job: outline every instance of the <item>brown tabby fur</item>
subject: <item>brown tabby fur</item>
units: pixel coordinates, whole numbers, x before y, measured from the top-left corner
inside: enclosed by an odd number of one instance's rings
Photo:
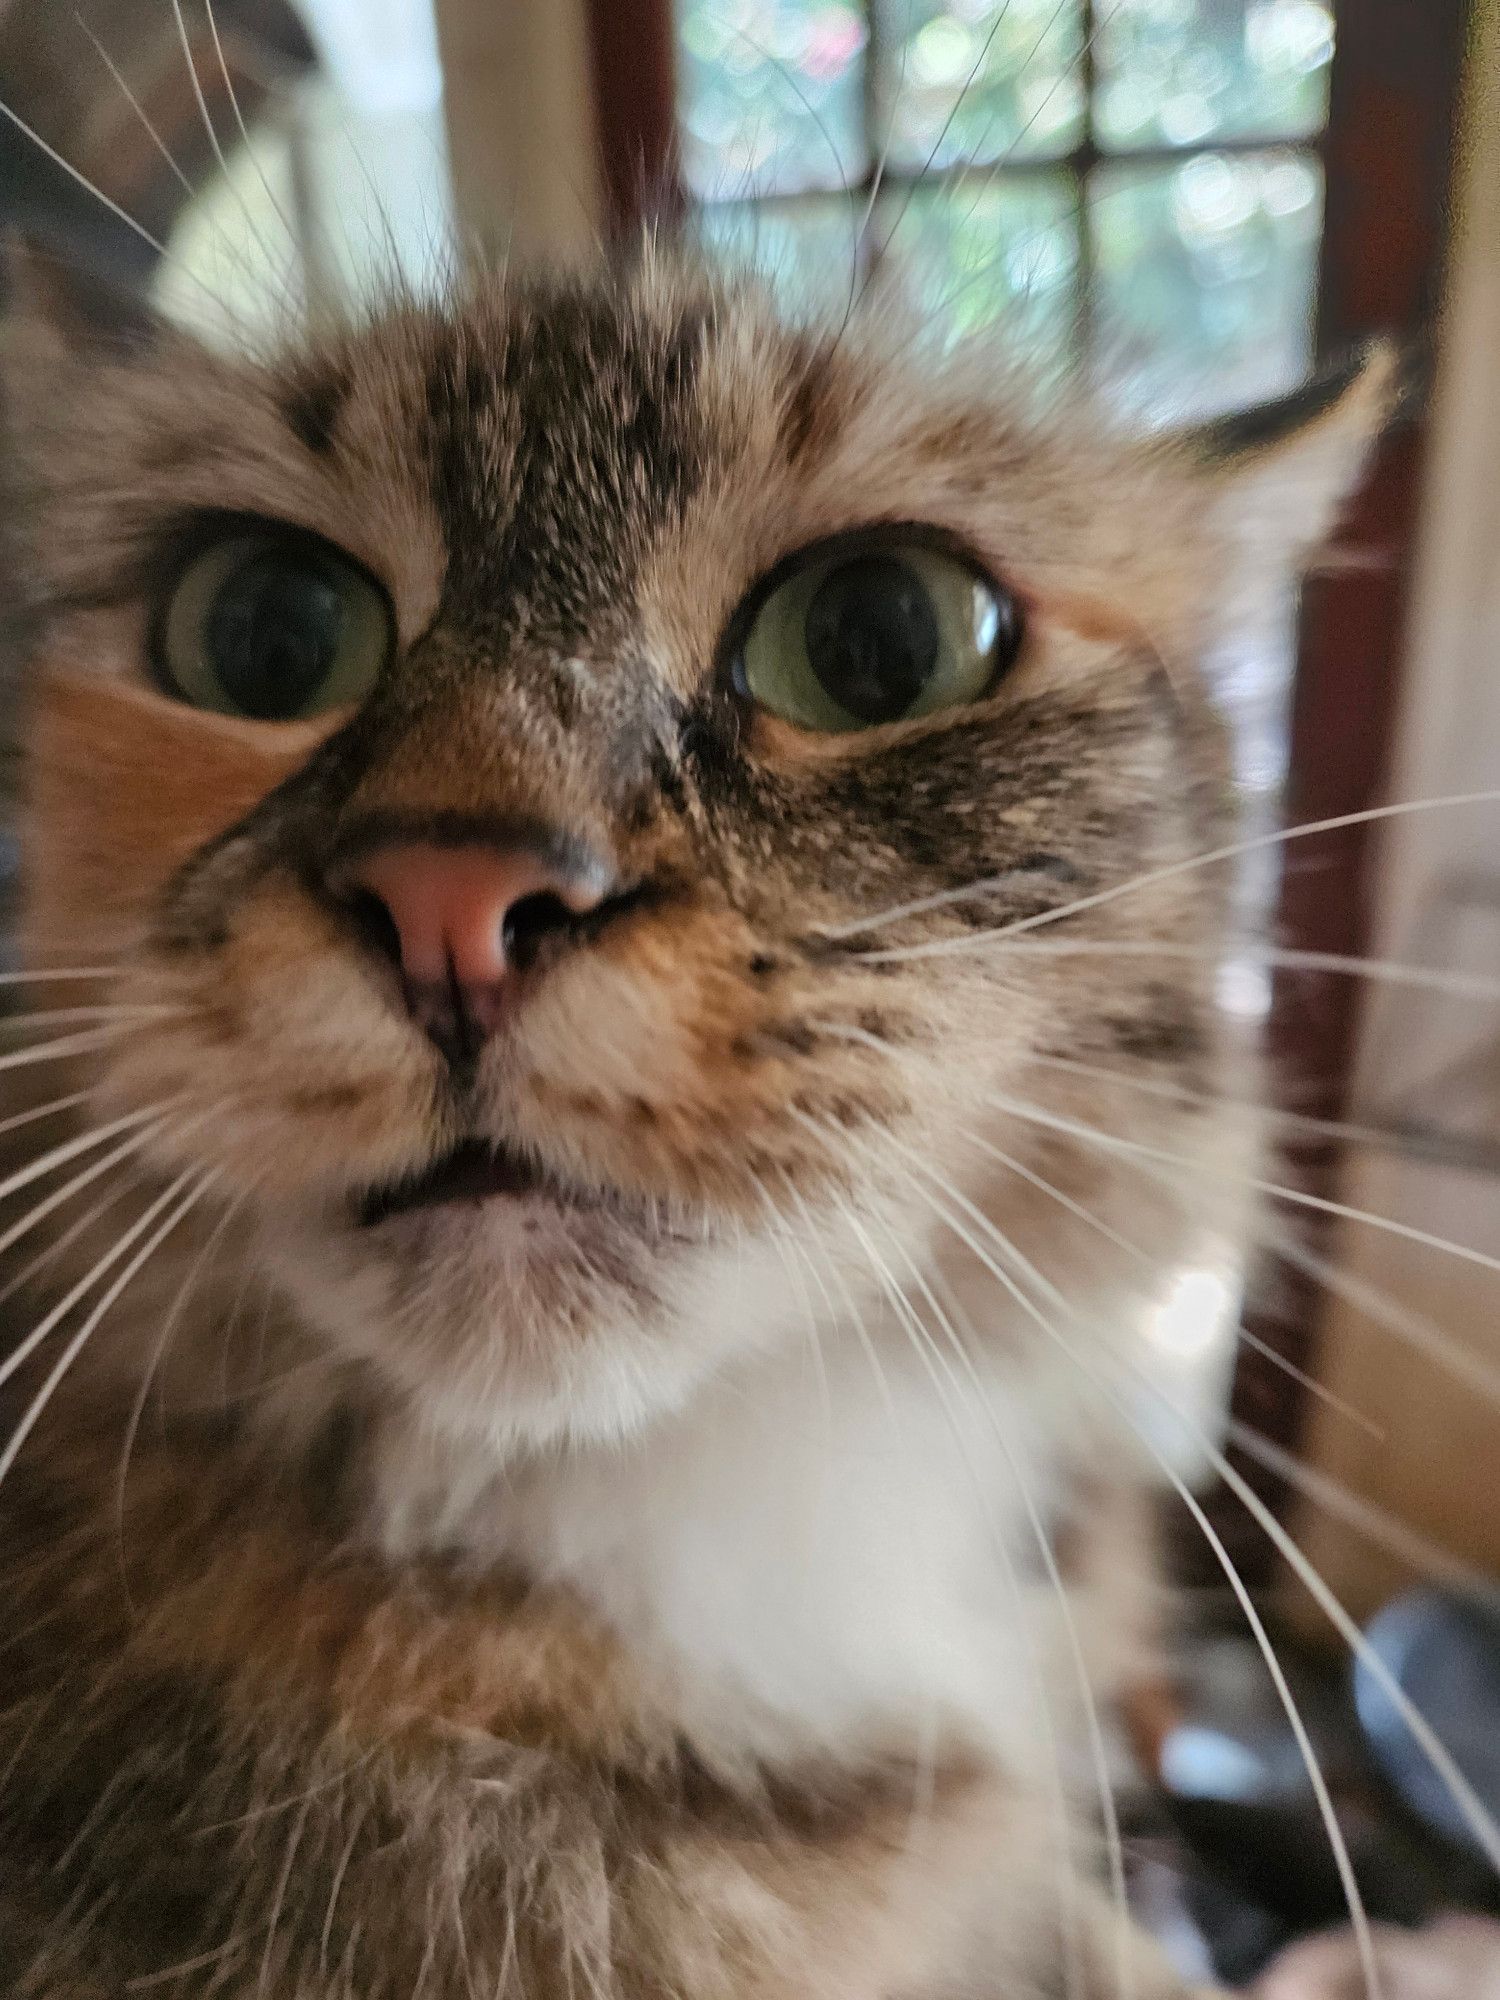
[[[678,1678],[578,1584],[485,1552],[476,1521],[532,1505],[536,1485],[605,1438],[685,1422],[719,1377],[746,1382],[798,1313],[767,1214],[841,1269],[882,1353],[907,1338],[850,1248],[846,1209],[943,1278],[975,1314],[1054,1471],[1054,1524],[1086,1551],[1094,1508],[1114,1526],[1136,1464],[1061,1362],[916,1204],[889,1141],[937,1165],[1060,1283],[1086,1284],[1121,1338],[1147,1281],[1053,1202],[966,1145],[975,1125],[1170,1268],[1206,1227],[1239,1227],[1214,1166],[1241,1160],[1254,1135],[1169,1096],[1110,1095],[1108,1124],[1203,1163],[1187,1195],[984,1106],[986,1087],[1092,1119],[1105,1095],[1032,1061],[1050,1051],[1201,1090],[1236,1084],[1209,966],[971,952],[867,965],[859,953],[1007,923],[1200,851],[1225,836],[1223,749],[1195,668],[1217,600],[1311,546],[1353,470],[1384,393],[1370,380],[1312,423],[1312,495],[1229,505],[1233,474],[1190,445],[1120,439],[1093,412],[1041,417],[978,356],[939,362],[903,334],[786,326],[757,294],[646,260],[584,281],[481,285],[451,307],[411,303],[267,362],[214,358],[172,333],[137,351],[88,351],[36,320],[13,328],[9,416],[16,449],[27,962],[117,968],[107,986],[35,991],[151,1008],[76,1057],[15,1073],[15,1108],[87,1087],[96,1118],[172,1101],[119,1198],[23,1290],[10,1345],[182,1168],[216,1169],[211,1190],[120,1297],[0,1486],[0,1963],[18,2000],[424,1999],[1041,2000],[1066,1991],[1044,1791],[952,1718],[929,1740],[913,1716],[769,1754],[684,1703]],[[744,710],[720,675],[720,635],[752,584],[791,550],[872,522],[940,528],[1019,594],[1029,626],[1020,664],[980,705],[843,740]],[[540,962],[511,1028],[472,1075],[448,1075],[325,887],[341,859],[396,827],[542,827],[607,855],[640,895],[595,934]],[[401,644],[365,708],[316,726],[247,724],[191,710],[152,684],[148,634],[184,535],[238,512],[303,525],[356,556],[389,591]],[[553,1211],[494,1254],[449,1221],[361,1233],[349,1203],[477,1130],[525,1147],[597,1205]],[[1187,874],[1079,917],[1068,932],[1216,945],[1225,923],[1225,871]],[[1078,1609],[1104,1692],[1130,1656],[1128,1559]],[[938,890],[999,877],[988,892],[837,940],[829,930]],[[1114,1992],[1113,1931],[1101,1908],[1083,1949],[1086,1995]],[[9,1385],[7,1438],[74,1321]],[[81,1126],[77,1109],[12,1134],[17,1164]],[[1181,1990],[1141,1944],[1138,2000]],[[248,1273],[265,1323],[236,1331]]]

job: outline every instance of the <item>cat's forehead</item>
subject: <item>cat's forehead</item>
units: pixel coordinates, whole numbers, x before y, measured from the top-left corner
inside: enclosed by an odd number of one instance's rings
[[[421,315],[378,328],[357,351],[348,378],[348,407],[329,412],[326,450],[394,404],[403,421],[399,473],[431,508],[444,553],[444,611],[454,621],[542,625],[560,643],[576,643],[631,593],[647,550],[669,524],[680,520],[710,467],[733,450],[726,420],[709,383],[712,321],[701,298],[651,304],[618,288],[581,287],[486,297],[450,315]],[[317,394],[316,372],[292,392],[304,399]]]
[[[870,525],[913,522],[942,531],[1023,593],[1075,598],[1107,574],[1112,591],[1146,609],[1177,601],[1190,523],[1148,537],[1141,523],[1182,514],[1183,482],[1079,414],[1040,416],[1009,393],[1004,355],[988,347],[981,368],[936,357],[870,314],[822,325],[784,318],[757,287],[683,270],[649,270],[528,283],[488,280],[438,307],[400,300],[362,326],[299,344],[251,367],[172,344],[80,382],[76,404],[45,431],[40,458],[53,531],[42,538],[54,598],[107,597],[139,576],[148,595],[151,556],[206,511],[284,520],[342,546],[386,584],[405,643],[440,624],[478,639],[487,658],[509,653],[518,637],[552,655],[612,654],[638,640],[678,692],[687,692],[743,594],[780,561],[823,538]]]

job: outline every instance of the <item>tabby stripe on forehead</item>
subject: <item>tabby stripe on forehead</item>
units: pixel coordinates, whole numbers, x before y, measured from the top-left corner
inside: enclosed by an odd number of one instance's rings
[[[317,456],[326,455],[333,447],[335,429],[351,390],[351,375],[346,365],[340,362],[318,365],[300,374],[281,399],[279,407],[287,426],[308,451]]]

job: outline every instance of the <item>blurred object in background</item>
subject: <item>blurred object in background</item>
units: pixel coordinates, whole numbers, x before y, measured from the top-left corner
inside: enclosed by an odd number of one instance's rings
[[[1086,355],[1121,397],[1170,415],[1249,402],[1301,380],[1311,359],[1323,190],[1318,145],[1326,124],[1335,17],[1325,0],[1122,0],[1096,8],[1078,0],[938,5],[932,0],[685,0],[681,9],[683,162],[709,240],[743,246],[758,221],[763,259],[794,292],[835,291],[855,261],[863,277],[878,273],[959,332],[996,324],[1045,357]]]

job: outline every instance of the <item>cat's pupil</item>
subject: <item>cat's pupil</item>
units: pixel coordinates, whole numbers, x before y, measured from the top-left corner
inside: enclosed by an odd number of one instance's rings
[[[900,718],[914,704],[937,666],[941,641],[937,616],[927,588],[912,568],[888,555],[866,555],[838,564],[820,583],[805,614],[804,637],[811,669],[830,697],[857,720],[871,725]]]
[[[241,713],[261,720],[296,716],[315,698],[337,661],[345,620],[345,602],[335,583],[312,565],[269,550],[249,558],[223,585],[209,610],[204,637],[209,664],[224,693]]]

